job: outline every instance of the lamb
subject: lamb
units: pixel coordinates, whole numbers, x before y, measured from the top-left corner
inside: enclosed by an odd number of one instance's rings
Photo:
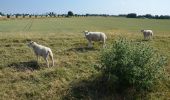
[[[52,66],[54,66],[54,63],[53,54],[50,48],[40,45],[33,41],[30,41],[28,44],[29,47],[32,48],[37,58],[37,64],[38,62],[39,56],[42,56],[46,62],[47,66],[48,67],[49,67],[48,56],[51,58],[52,62]]]
[[[84,31],[84,34],[89,43],[88,42],[88,47],[90,47],[91,49],[92,45],[92,41],[102,41],[103,45],[104,48],[106,44],[105,44],[107,37],[105,34],[106,33],[100,32],[94,32]]]
[[[143,33],[145,41],[146,39],[150,39],[153,35],[153,31],[151,30],[141,30],[142,34]]]

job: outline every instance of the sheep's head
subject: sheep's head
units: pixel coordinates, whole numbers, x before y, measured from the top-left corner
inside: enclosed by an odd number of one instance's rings
[[[144,32],[144,30],[141,30],[141,32]]]
[[[87,35],[89,34],[89,31],[83,31],[84,34]]]
[[[31,47],[36,43],[34,41],[30,41],[27,45],[29,46],[27,47]]]

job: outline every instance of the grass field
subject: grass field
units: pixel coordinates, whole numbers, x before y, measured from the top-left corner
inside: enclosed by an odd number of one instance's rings
[[[164,55],[168,58],[167,72],[170,73],[170,20],[141,19],[133,19],[110,17],[82,17],[78,18],[50,18],[28,19],[14,19],[0,20],[0,98],[3,100],[10,99],[8,100],[15,99],[15,100],[22,99],[29,99],[33,100],[40,99],[48,100],[65,99],[92,99],[96,100],[101,99],[123,99],[123,95],[115,93],[107,93],[104,91],[97,91],[93,83],[95,78],[101,75],[96,66],[98,66],[101,45],[96,45],[100,43],[95,43],[93,49],[87,49],[87,42],[83,35],[82,31],[86,30],[95,31],[100,31],[105,32],[108,38],[107,43],[108,47],[112,42],[120,37],[125,37],[130,40],[141,42],[146,42],[159,52]],[[39,43],[47,46],[51,48],[54,54],[55,66],[49,68],[45,67],[45,63],[42,58],[40,64],[37,65],[35,56],[32,50],[26,46],[28,38]],[[170,81],[159,86],[159,90],[148,94],[146,97],[139,96],[138,99],[170,99]],[[140,31],[142,29],[152,29],[154,32],[154,36],[153,40],[149,41],[142,41],[143,37]]]

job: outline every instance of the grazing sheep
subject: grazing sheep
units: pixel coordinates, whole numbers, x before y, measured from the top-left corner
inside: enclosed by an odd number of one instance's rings
[[[28,46],[32,48],[33,49],[35,54],[37,57],[37,63],[38,61],[39,56],[42,56],[45,60],[48,67],[49,67],[48,56],[51,58],[52,62],[52,66],[54,66],[54,63],[53,54],[50,48],[40,45],[33,41],[30,41],[28,44]]]
[[[103,47],[105,47],[105,44],[107,37],[105,34],[106,33],[100,32],[94,32],[84,31],[85,36],[89,43],[88,42],[88,47],[90,47],[91,49],[92,45],[92,41],[102,41],[103,43]]]
[[[141,30],[142,34],[143,33],[145,41],[146,39],[150,39],[153,35],[153,31],[151,30]]]

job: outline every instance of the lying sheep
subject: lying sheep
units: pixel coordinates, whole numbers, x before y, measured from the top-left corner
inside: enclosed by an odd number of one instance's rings
[[[153,31],[151,30],[141,30],[142,34],[143,33],[145,41],[146,39],[150,39],[153,35]]]
[[[91,49],[92,45],[92,41],[102,41],[103,43],[103,47],[105,47],[105,44],[107,37],[105,34],[106,33],[100,32],[94,32],[84,31],[85,36],[89,43],[88,42],[88,47],[90,47]]]
[[[40,45],[33,41],[30,41],[28,44],[28,46],[32,48],[33,49],[35,54],[37,57],[37,63],[38,61],[39,56],[42,56],[45,60],[48,67],[49,67],[48,56],[51,58],[52,62],[52,66],[54,66],[54,63],[53,54],[50,48]]]

